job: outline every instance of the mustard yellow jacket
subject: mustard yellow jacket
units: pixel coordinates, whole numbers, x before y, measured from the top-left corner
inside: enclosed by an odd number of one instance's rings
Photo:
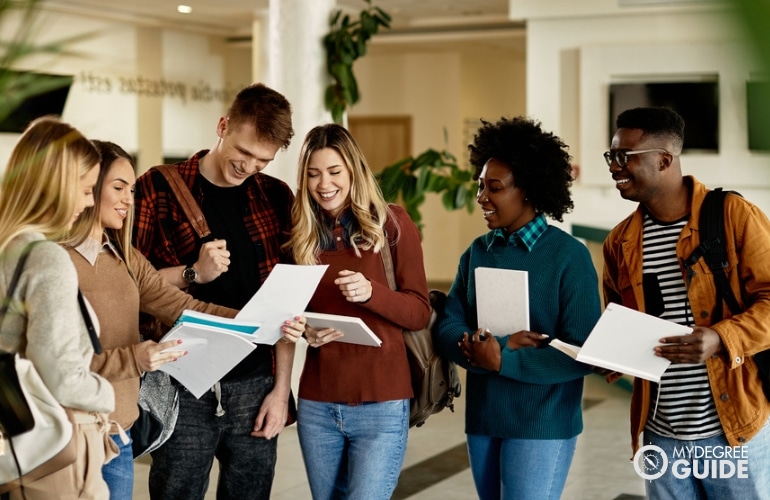
[[[691,268],[695,273],[690,282],[687,292],[696,325],[713,328],[720,336],[725,350],[706,361],[711,388],[718,415],[727,440],[732,447],[746,443],[762,428],[770,413],[770,404],[764,395],[752,355],[770,348],[770,221],[758,207],[738,196],[727,196],[725,206],[725,231],[727,235],[728,273],[730,285],[742,308],[742,313],[733,316],[723,303],[723,320],[713,325],[711,317],[717,299],[713,276],[702,258]],[[614,302],[641,311],[645,311],[642,283],[642,249],[643,211],[640,204],[637,210],[614,228],[604,242],[603,288],[605,303]],[[690,175],[683,179],[692,191],[691,216],[680,236],[675,250],[681,264],[700,243],[697,215],[708,189]],[[639,436],[644,429],[650,404],[651,387],[649,381],[635,379],[631,406],[631,433],[633,453],[639,448]]]

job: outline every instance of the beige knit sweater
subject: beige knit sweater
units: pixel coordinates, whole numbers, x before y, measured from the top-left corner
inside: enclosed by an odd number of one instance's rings
[[[35,246],[28,259],[7,314],[0,330],[0,349],[19,353],[30,360],[53,395],[63,406],[85,411],[110,412],[114,410],[114,395],[112,386],[108,381],[90,370],[90,366],[93,350],[77,300],[78,277],[67,252],[54,242],[43,242]],[[40,233],[26,233],[15,238],[0,256],[0,297],[4,297],[22,249],[31,241],[45,239]]]
[[[93,265],[77,249],[66,247],[78,273],[81,290],[95,310],[101,326],[100,337],[104,353],[92,356],[91,369],[109,380],[115,388],[116,406],[111,418],[127,430],[132,425],[138,416],[137,402],[141,372],[136,360],[135,347],[139,342],[139,311],[151,314],[171,326],[186,308],[232,318],[238,311],[199,301],[171,284],[157,272],[141,253],[132,248],[131,262],[134,279],[129,273],[124,261],[113,252],[108,245],[104,245],[98,254]]]

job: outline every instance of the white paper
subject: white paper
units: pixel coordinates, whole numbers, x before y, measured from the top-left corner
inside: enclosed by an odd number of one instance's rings
[[[238,335],[225,330],[209,326],[181,322],[176,325],[163,337],[162,341],[181,339],[183,343],[166,351],[187,349],[188,353],[175,361],[164,364],[159,369],[173,377],[193,394],[198,399],[226,374],[251,353],[255,349],[256,345]]]
[[[659,382],[662,375],[671,363],[668,359],[654,355],[653,348],[660,345],[659,339],[664,337],[686,335],[692,332],[691,328],[628,308],[614,303],[610,302],[577,355],[577,360],[590,365],[597,366],[655,382]]]
[[[529,330],[529,300],[528,277],[527,271],[480,267],[475,269],[476,295],[476,303],[478,322],[478,328],[488,329],[493,335],[502,336],[524,330]]]
[[[304,312],[328,266],[324,265],[299,265],[277,264],[255,295],[249,301],[236,316],[236,320],[251,321],[256,321],[260,323],[260,328],[256,333],[253,342],[267,344],[274,344],[282,337],[281,328],[284,321]]]
[[[303,313],[307,319],[308,324],[315,329],[320,330],[327,328],[333,328],[343,333],[343,336],[334,340],[338,342],[366,345],[376,347],[380,347],[382,342],[370,328],[365,324],[361,318],[356,317],[310,312]]]

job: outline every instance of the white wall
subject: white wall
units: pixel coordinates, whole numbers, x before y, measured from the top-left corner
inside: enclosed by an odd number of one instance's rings
[[[540,119],[572,146],[571,151],[583,173],[574,187],[575,211],[567,218],[568,222],[593,223],[602,226],[610,226],[632,211],[636,204],[622,200],[616,192],[601,154],[608,148],[608,85],[614,81],[708,74],[718,74],[720,89],[720,150],[718,154],[683,154],[682,160],[683,171],[710,185],[737,189],[767,212],[770,207],[770,162],[767,155],[748,152],[745,103],[745,82],[758,68],[752,53],[744,43],[730,11],[719,2],[705,0],[675,7],[650,6],[633,8],[619,7],[617,0],[553,1],[511,0],[511,17],[527,19],[527,112]]]
[[[44,11],[40,14],[36,42],[43,43],[77,37],[78,41],[66,44],[66,53],[55,56],[36,56],[25,59],[16,69],[75,75],[74,80],[61,118],[76,126],[88,137],[116,142],[130,152],[139,154],[139,171],[144,170],[157,163],[163,155],[185,156],[214,144],[216,122],[238,89],[251,82],[250,52],[228,47],[221,37],[150,27],[138,27],[128,23]],[[3,168],[19,134],[0,134],[0,163]]]
[[[412,154],[416,155],[430,148],[438,150],[447,149],[461,161],[468,144],[463,132],[464,120],[484,118],[493,121],[502,117],[524,114],[524,54],[522,49],[475,43],[442,45],[438,44],[416,48],[408,45],[398,49],[373,47],[365,57],[356,62],[355,70],[362,97],[360,103],[351,109],[350,116],[377,115],[411,115],[413,127]],[[479,209],[470,214],[463,210],[450,212],[443,209],[438,195],[429,195],[421,210],[423,217],[423,245],[426,273],[430,281],[450,282],[454,279],[460,255],[474,238],[487,230]],[[443,139],[446,128],[448,143]]]

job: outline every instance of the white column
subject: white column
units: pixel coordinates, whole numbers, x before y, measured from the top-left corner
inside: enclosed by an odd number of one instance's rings
[[[295,135],[287,151],[279,152],[275,160],[268,168],[267,173],[280,178],[291,186],[296,188],[296,170],[300,148],[305,135],[314,126],[331,121],[331,117],[324,107],[323,98],[328,79],[325,68],[325,52],[322,45],[322,39],[329,29],[328,23],[331,12],[335,9],[335,0],[270,0],[269,8],[268,61],[261,64],[263,70],[267,69],[264,82],[287,97],[293,108],[293,126]],[[254,38],[255,51],[259,49]]]

